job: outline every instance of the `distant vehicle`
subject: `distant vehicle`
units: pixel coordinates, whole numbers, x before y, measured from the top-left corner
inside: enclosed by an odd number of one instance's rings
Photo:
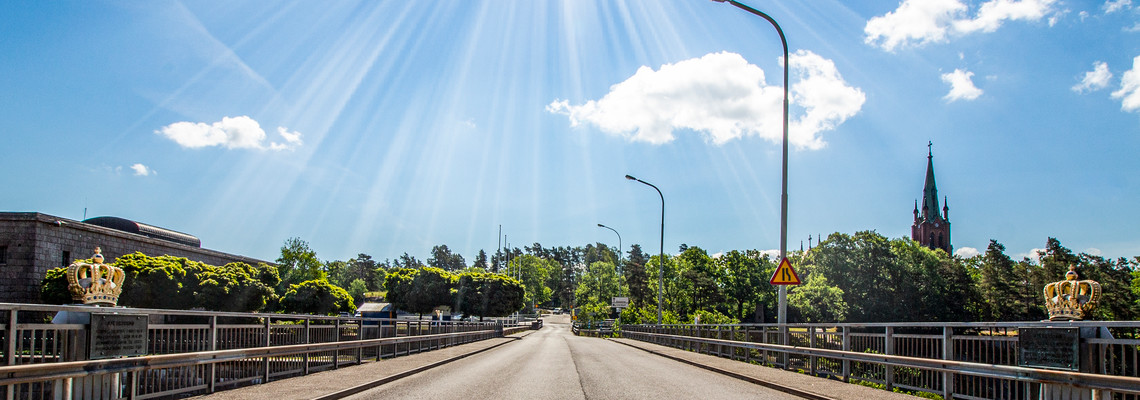
[[[560,308],[556,308],[553,310],[553,314],[558,315],[562,314],[563,312],[562,308],[558,307]]]

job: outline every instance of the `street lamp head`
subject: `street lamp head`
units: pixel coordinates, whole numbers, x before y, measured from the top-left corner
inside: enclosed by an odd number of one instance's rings
[[[636,180],[638,179],[632,176],[627,174],[626,176],[625,174],[625,178],[629,180]]]
[[[727,1],[728,0],[711,0],[715,2],[719,2],[723,3]]]
[[[602,224],[598,223],[597,226],[600,227],[606,227]]]

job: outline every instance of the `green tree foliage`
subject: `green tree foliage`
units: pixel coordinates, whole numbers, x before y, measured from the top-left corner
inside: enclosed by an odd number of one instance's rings
[[[387,294],[387,300],[399,309],[420,315],[430,313],[436,308],[442,306],[451,306],[455,303],[453,291],[457,284],[458,277],[450,272],[434,267],[423,267],[418,269],[404,268],[390,271],[386,278]]]
[[[582,305],[591,304],[600,304],[609,307],[613,297],[619,297],[625,292],[613,263],[599,261],[591,264],[580,280],[576,292],[577,304]]]
[[[215,267],[200,263],[189,264],[188,271],[196,278],[183,285],[192,290],[195,305],[208,310],[242,312],[261,310],[274,298],[275,293],[273,288],[257,278],[262,275],[262,271],[245,263],[235,262],[219,267]],[[269,267],[263,264],[262,267]]]
[[[843,300],[844,294],[842,289],[830,285],[824,273],[817,271],[810,274],[809,278],[802,285],[798,285],[788,296],[788,303],[790,307],[798,312],[800,318],[805,322],[845,322],[848,310],[847,303]]]
[[[744,252],[733,250],[724,255],[717,260],[724,274],[724,294],[728,302],[735,306],[735,317],[743,321],[746,317],[746,310],[753,309],[757,306],[776,304],[777,293],[775,286],[767,283],[777,265],[766,256],[755,250]],[[746,304],[753,307],[746,308]]]
[[[365,302],[365,295],[369,290],[363,279],[354,279],[348,286],[346,290],[348,294],[352,297],[354,304],[361,305]]]
[[[137,252],[119,257],[113,264],[123,269],[125,274],[124,288],[118,303],[122,306],[145,308],[184,309],[198,308],[215,311],[249,312],[262,310],[277,298],[272,287],[278,283],[276,268],[262,263],[255,267],[242,263],[232,263],[222,266],[213,266],[179,257],[167,256],[151,257]],[[66,267],[48,271],[41,288],[44,301],[53,304],[68,304],[73,302],[67,290]]]
[[[692,246],[685,249],[678,257],[680,275],[682,279],[679,283],[686,293],[685,297],[691,301],[688,309],[678,309],[681,313],[686,315],[699,310],[715,310],[723,301],[724,297],[721,292],[721,284],[724,280],[723,264],[717,263],[708,255],[706,251],[696,246]]]
[[[485,271],[489,269],[490,265],[488,261],[488,256],[484,250],[480,249],[478,254],[473,265],[473,267],[481,269]]]
[[[516,280],[503,275],[480,272],[470,272],[459,275],[456,297],[457,304],[455,308],[467,315],[474,315],[479,316],[481,321],[484,317],[497,317],[506,316],[521,309],[524,305],[525,291],[522,284]]]
[[[285,293],[289,286],[311,280],[327,280],[327,275],[324,270],[324,265],[317,257],[315,252],[309,247],[308,243],[295,237],[286,240],[285,244],[280,248],[281,255],[276,261],[278,265],[278,270],[281,280],[277,287],[278,293]]]
[[[345,290],[324,280],[319,279],[306,281],[290,286],[281,299],[282,311],[287,313],[306,314],[329,315],[345,312],[353,312],[356,308],[352,298]]]
[[[556,262],[527,254],[516,258],[512,258],[508,271],[517,271],[526,292],[525,301],[525,307],[529,310],[533,305],[544,303],[550,300],[554,291],[545,285],[552,270],[559,268]]]
[[[438,245],[433,247],[432,252],[432,257],[427,260],[428,266],[441,269],[449,272],[460,271],[467,267],[465,260],[461,255],[452,253],[446,245]]]
[[[630,245],[629,257],[625,260],[625,264],[623,269],[625,281],[629,291],[629,296],[633,306],[645,306],[651,304],[656,305],[655,299],[651,298],[655,295],[650,290],[648,282],[649,278],[646,271],[646,264],[648,260],[648,256],[642,251],[641,246],[637,244]]]
[[[60,268],[49,269],[46,271],[45,276],[41,284],[41,289],[40,293],[42,301],[47,304],[70,304],[75,303],[68,288],[69,284],[66,276],[68,269],[67,267],[58,267]]]

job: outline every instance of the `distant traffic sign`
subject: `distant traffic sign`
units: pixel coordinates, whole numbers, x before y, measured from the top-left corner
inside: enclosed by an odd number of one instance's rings
[[[799,285],[801,282],[791,265],[788,259],[784,258],[774,273],[769,282],[774,285]]]
[[[629,308],[629,297],[613,297],[612,299],[611,306],[617,308]]]

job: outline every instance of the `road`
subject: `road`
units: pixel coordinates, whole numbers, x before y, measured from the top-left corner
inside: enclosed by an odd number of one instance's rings
[[[347,398],[352,399],[427,399],[434,400],[457,399],[666,399],[793,399],[797,397],[644,352],[627,346],[602,339],[572,336],[567,315],[546,317],[546,327],[512,343],[371,389]]]

